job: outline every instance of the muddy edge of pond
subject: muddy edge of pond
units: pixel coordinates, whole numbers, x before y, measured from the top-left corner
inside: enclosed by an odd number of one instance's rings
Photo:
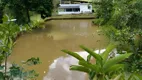
[[[45,21],[56,20],[72,20],[75,19],[73,20],[82,19],[95,19],[95,16],[79,16],[75,15],[69,16],[65,16],[57,15],[59,16],[55,16],[47,18],[43,21],[47,22]]]

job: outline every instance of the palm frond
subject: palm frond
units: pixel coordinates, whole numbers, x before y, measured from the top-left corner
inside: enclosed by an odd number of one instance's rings
[[[84,58],[83,58],[79,55],[77,53],[66,50],[60,50],[74,57],[79,60],[84,60],[85,62]]]
[[[114,65],[117,65],[115,64],[127,58],[132,54],[130,53],[127,54],[122,54],[118,56],[108,60],[105,64],[104,63],[103,70],[104,70]]]
[[[105,51],[105,53],[104,51],[101,55],[103,59],[103,61],[106,61],[107,60],[110,53],[116,46],[116,44],[109,44]]]
[[[99,63],[102,63],[102,57],[98,54],[91,50],[81,45],[80,47],[86,51],[92,56],[97,60],[95,61],[99,61]]]
[[[81,71],[81,72],[85,72],[89,74],[90,73],[90,69],[86,67],[83,66],[73,65],[71,67],[70,65],[70,70]]]
[[[100,69],[98,65],[94,65],[85,61],[79,61],[79,65],[81,65],[85,67],[90,68],[90,69],[96,71],[94,72],[99,73],[101,69]]]

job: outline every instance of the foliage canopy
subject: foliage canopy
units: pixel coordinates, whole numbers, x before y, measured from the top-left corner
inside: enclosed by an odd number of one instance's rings
[[[13,17],[17,19],[17,23],[21,24],[22,23],[26,23],[30,22],[30,13],[35,12],[41,14],[42,19],[43,18],[51,16],[52,11],[53,7],[53,5],[52,0],[1,0],[0,4],[2,4],[2,9],[5,10],[3,9],[8,8],[10,11],[11,12],[7,14],[12,14]],[[4,12],[3,10],[2,12]]]

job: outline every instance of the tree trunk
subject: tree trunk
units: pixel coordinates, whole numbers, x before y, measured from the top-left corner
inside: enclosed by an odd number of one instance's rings
[[[30,19],[30,16],[28,8],[26,8],[27,20],[28,18],[28,24],[31,20]]]
[[[29,4],[27,0],[24,0],[24,2],[25,6],[24,4],[25,8],[27,17],[28,23],[32,20],[30,20],[29,8]]]
[[[2,21],[3,15],[3,9],[4,8],[0,7],[0,23],[3,23],[3,19]]]

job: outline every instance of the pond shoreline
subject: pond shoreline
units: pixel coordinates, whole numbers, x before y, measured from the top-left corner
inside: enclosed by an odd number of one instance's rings
[[[58,15],[47,18],[43,21],[47,22],[45,21],[56,20],[69,20],[76,19],[74,20],[79,19],[95,19],[95,16],[92,14],[84,14],[76,15],[78,14],[74,14],[72,15]]]

